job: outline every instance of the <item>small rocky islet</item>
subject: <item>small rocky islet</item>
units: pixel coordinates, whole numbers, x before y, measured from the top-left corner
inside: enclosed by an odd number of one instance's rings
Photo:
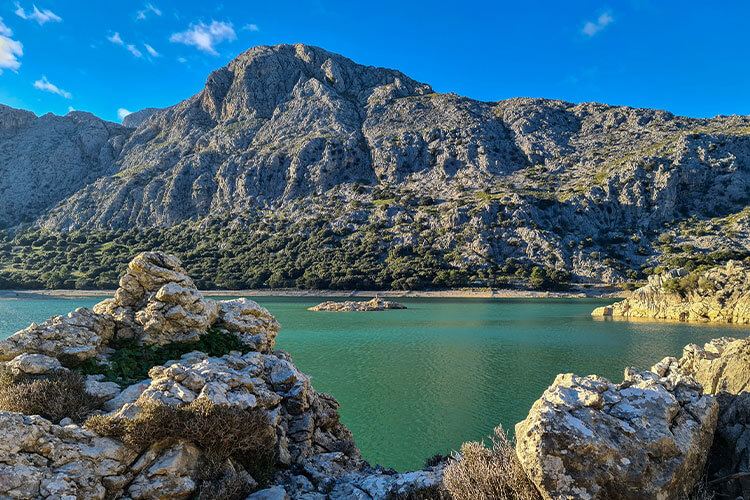
[[[407,307],[397,302],[384,300],[378,296],[368,301],[345,301],[341,302],[331,301],[327,301],[307,309],[311,311],[324,311],[345,312],[368,311],[381,311],[395,309],[407,309]]]
[[[636,290],[626,299],[609,306],[598,307],[592,312],[592,316],[622,318],[640,318],[664,320],[745,324],[750,324],[750,265],[735,261],[729,261],[726,265],[696,270],[689,272],[683,269],[677,269],[658,275],[650,276],[646,285]]]
[[[687,345],[680,359],[667,357],[646,372],[627,367],[623,382],[617,384],[597,376],[559,375],[515,429],[517,443],[499,455],[478,443],[466,444],[452,457],[435,457],[423,471],[400,473],[364,462],[350,432],[340,421],[336,399],[313,389],[309,376],[299,372],[288,353],[273,349],[280,325],[266,309],[247,299],[216,301],[203,297],[175,257],[159,252],[144,252],[131,261],[114,298],[29,327],[0,342],[0,497],[57,499],[90,498],[157,499],[206,498],[270,499],[537,498],[667,499],[688,498],[700,482],[733,499],[750,491],[747,475],[750,453],[750,339],[718,338],[703,346]],[[62,415],[64,405],[40,410],[49,418],[29,410],[38,396],[54,397],[48,389],[66,381],[72,388],[80,381],[78,393],[54,396],[68,402],[73,395],[92,405]]]

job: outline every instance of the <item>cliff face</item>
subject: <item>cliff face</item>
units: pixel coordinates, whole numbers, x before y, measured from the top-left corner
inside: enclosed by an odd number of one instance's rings
[[[65,143],[75,143],[80,135],[93,142],[78,161],[51,152],[58,146],[35,140],[34,129],[20,128],[0,139],[15,173],[4,181],[20,200],[5,212],[19,214],[50,230],[165,227],[187,220],[226,217],[298,221],[324,219],[332,230],[347,229],[355,241],[368,226],[378,225],[384,248],[420,244],[453,253],[455,263],[484,266],[511,258],[572,271],[581,279],[616,281],[664,251],[655,241],[665,226],[679,233],[679,243],[689,244],[701,251],[750,247],[750,223],[745,209],[750,201],[750,118],[737,116],[698,120],[675,116],[665,111],[525,98],[485,103],[451,94],[435,94],[430,87],[393,70],[363,66],[324,50],[299,44],[252,48],[209,76],[202,92],[172,107],[138,113],[123,123],[137,129],[123,129],[92,118],[65,132]],[[38,121],[72,122],[69,117],[41,117]],[[20,216],[6,215],[5,225],[17,224]],[[89,127],[109,132],[92,136]]]
[[[115,171],[114,162],[128,133],[124,128],[116,124],[103,121],[87,112],[72,112],[62,117],[49,114],[37,118],[33,113],[0,105],[0,227],[12,226],[21,222],[30,222],[50,207],[103,175],[112,175]]]
[[[599,307],[592,312],[592,316],[606,316],[630,318],[643,318],[685,321],[718,322],[741,324],[750,324],[750,267],[731,261],[725,266],[721,266],[691,275],[684,271],[677,270],[661,275],[649,277],[648,284],[638,289],[627,299],[609,306]]]

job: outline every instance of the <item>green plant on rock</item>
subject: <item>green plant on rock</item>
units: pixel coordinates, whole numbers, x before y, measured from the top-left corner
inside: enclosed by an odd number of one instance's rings
[[[200,351],[212,356],[218,357],[227,354],[231,351],[249,352],[250,348],[241,342],[238,337],[231,333],[212,328],[206,333],[200,336],[199,341],[194,343],[171,343],[160,347],[140,345],[133,341],[122,341],[106,364],[98,364],[91,358],[74,369],[86,375],[100,374],[104,375],[106,380],[117,382],[123,387],[142,380],[148,377],[148,372],[152,367],[165,364],[168,360],[176,360],[186,353],[194,351]]]

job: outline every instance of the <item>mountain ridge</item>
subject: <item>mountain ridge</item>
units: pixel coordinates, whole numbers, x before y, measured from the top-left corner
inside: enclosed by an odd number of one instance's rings
[[[301,232],[318,219],[335,232],[347,231],[334,241],[343,248],[360,244],[365,229],[378,226],[381,252],[422,245],[444,253],[447,267],[478,269],[503,266],[508,260],[572,272],[575,277],[613,282],[644,278],[642,270],[674,257],[672,247],[657,240],[665,231],[697,256],[725,249],[740,251],[750,248],[746,208],[750,203],[750,117],[735,116],[698,119],[675,116],[667,111],[530,98],[483,102],[452,94],[441,94],[395,70],[362,65],[319,48],[300,44],[253,47],[208,76],[204,90],[176,105],[149,113],[135,128],[120,127],[102,148],[113,153],[111,162],[88,169],[99,174],[47,196],[52,203],[34,212],[33,225],[48,231],[99,231],[174,227],[204,220],[232,220],[245,232],[268,218]],[[702,227],[701,234],[681,234],[685,224]],[[22,221],[6,217],[6,227]]]

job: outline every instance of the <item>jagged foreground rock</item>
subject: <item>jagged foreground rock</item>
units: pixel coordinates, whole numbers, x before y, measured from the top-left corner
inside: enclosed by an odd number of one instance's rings
[[[700,385],[687,376],[660,377],[656,374],[627,369],[623,383],[616,385],[598,376],[579,377],[571,374],[560,375],[533,406],[527,418],[516,425],[517,454],[525,470],[545,499],[674,499],[686,497],[702,474],[708,449],[711,445],[718,413],[718,405],[712,396],[704,394]]]
[[[332,311],[343,312],[366,311],[382,311],[392,309],[406,309],[406,306],[393,301],[389,301],[376,297],[368,301],[345,301],[343,302],[327,301],[307,309],[313,311]]]
[[[89,359],[105,364],[117,339],[152,345],[196,342],[212,326],[234,334],[253,350],[214,357],[195,351],[150,370],[148,379],[124,388],[100,375],[88,375],[85,390],[106,400],[102,408],[116,421],[136,418],[146,406],[158,403],[176,408],[197,400],[207,400],[216,405],[263,410],[274,430],[276,464],[282,470],[276,479],[278,493],[286,488],[297,498],[384,498],[390,493],[440,482],[440,471],[425,471],[408,475],[386,474],[383,469],[371,469],[363,462],[348,430],[340,423],[335,398],[315,391],[310,383],[310,377],[299,372],[287,354],[273,349],[279,325],[269,312],[252,301],[241,299],[219,303],[201,296],[175,257],[159,252],[145,252],[133,259],[114,297],[96,305],[93,312],[81,308],[65,317],[54,317],[40,325],[33,325],[0,342],[0,370],[27,376],[38,376],[67,369]],[[200,484],[199,471],[204,452],[192,442],[156,442],[140,454],[116,439],[103,437],[64,418],[57,424],[40,417],[0,411],[0,498],[123,498],[142,499],[187,498],[195,494]],[[246,478],[244,483],[258,485],[241,466],[230,459],[223,466]]]
[[[705,392],[716,395],[720,409],[715,439],[709,458],[709,480],[721,479],[737,473],[747,473],[749,477],[743,477],[729,481],[722,481],[716,485],[717,490],[728,498],[750,497],[750,338],[740,339],[725,337],[710,341],[702,347],[692,344],[685,347],[681,359],[667,357],[652,367],[652,371],[662,376],[690,376],[703,385]]]
[[[683,294],[665,290],[665,284],[670,280],[684,278],[689,274],[682,270],[675,270],[659,275],[650,275],[647,285],[634,291],[629,298],[609,306],[598,307],[592,312],[593,316],[607,317],[642,318],[684,321],[721,322],[740,324],[750,324],[750,266],[731,261],[724,266],[719,266],[708,270],[695,277],[696,287]]]
[[[626,279],[626,271],[654,265],[648,258],[664,254],[656,241],[665,224],[696,217],[675,241],[704,253],[724,247],[742,250],[750,246],[750,219],[745,211],[750,197],[750,118],[739,116],[692,119],[657,110],[524,98],[485,103],[453,94],[435,94],[430,87],[394,70],[364,66],[319,48],[298,44],[253,47],[210,75],[200,93],[171,107],[134,113],[122,121],[129,129],[82,114],[36,117],[32,113],[0,107],[0,189],[5,203],[0,209],[0,227],[12,227],[26,219],[52,231],[162,227],[193,219],[231,216],[239,222],[277,217],[286,222],[324,220],[331,230],[347,229],[344,245],[362,240],[369,226],[378,226],[382,251],[429,241],[434,248],[454,253],[458,266],[502,264],[509,258],[571,271],[580,279],[616,282]]]

